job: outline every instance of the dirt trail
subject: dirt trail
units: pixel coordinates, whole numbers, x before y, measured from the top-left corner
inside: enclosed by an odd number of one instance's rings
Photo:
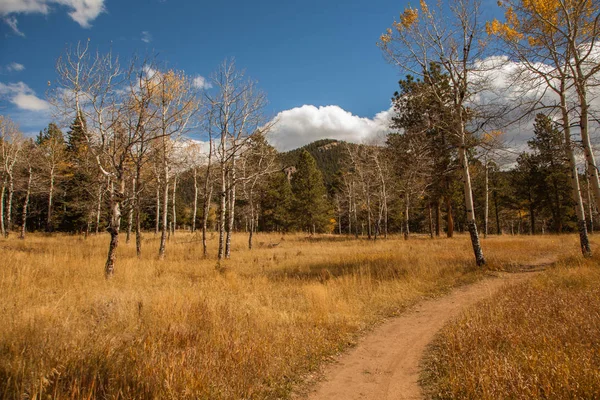
[[[360,399],[382,400],[387,399],[422,399],[421,389],[418,384],[420,360],[426,347],[445,323],[467,307],[491,295],[504,285],[522,281],[534,275],[530,273],[504,273],[487,278],[475,284],[459,288],[444,297],[424,301],[415,305],[402,315],[385,322],[358,342],[357,346],[339,358],[337,362],[326,367],[324,372],[325,380],[317,384],[308,395],[308,400],[337,399],[343,400]]]

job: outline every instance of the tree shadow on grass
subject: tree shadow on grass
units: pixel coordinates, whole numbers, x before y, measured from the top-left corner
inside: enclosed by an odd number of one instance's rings
[[[333,278],[356,275],[357,276],[367,277],[379,281],[384,281],[400,279],[408,276],[408,271],[404,266],[400,265],[397,260],[386,258],[376,258],[365,260],[348,260],[338,261],[316,262],[304,264],[300,264],[286,269],[267,272],[268,278],[275,281],[290,279],[302,281],[317,281],[324,282]]]

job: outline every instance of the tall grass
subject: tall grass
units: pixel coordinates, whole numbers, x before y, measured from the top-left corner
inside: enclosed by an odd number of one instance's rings
[[[255,250],[245,250],[245,237],[236,235],[231,258],[217,272],[215,259],[202,259],[199,238],[188,233],[177,233],[168,244],[166,261],[157,260],[158,241],[149,233],[144,243],[144,256],[137,260],[134,245],[120,246],[115,277],[105,281],[103,270],[108,236],[87,237],[29,235],[26,241],[11,238],[0,242],[0,398],[140,398],[206,399],[285,398],[305,373],[316,369],[325,359],[351,344],[359,333],[386,316],[394,315],[422,297],[439,293],[453,286],[478,279],[484,274],[475,268],[468,238],[399,240],[395,238],[373,242],[325,236],[310,239],[300,235],[257,235]],[[492,267],[527,262],[546,254],[577,254],[575,236],[530,238],[524,237],[489,238],[484,244]],[[210,241],[212,255],[216,252],[216,239]]]
[[[570,259],[558,267],[521,285],[509,287],[465,313],[457,320],[446,326],[429,351],[425,364],[423,380],[430,398],[439,399],[600,399],[600,274],[599,257],[592,260]]]

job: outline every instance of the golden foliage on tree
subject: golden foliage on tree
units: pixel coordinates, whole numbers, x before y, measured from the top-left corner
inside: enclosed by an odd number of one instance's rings
[[[404,11],[400,16],[400,21],[393,24],[399,32],[400,31],[411,28],[418,20],[419,13],[417,9],[415,9],[408,7]]]
[[[580,34],[588,35],[592,38],[598,35],[599,29],[596,18],[600,10],[600,6],[597,1],[589,0],[517,0],[497,3],[505,9],[505,21],[501,22],[496,19],[486,24],[487,34],[497,36],[508,42],[518,42],[526,39],[528,45],[532,47],[543,46],[545,41],[557,34],[561,35],[563,30],[575,29],[580,30]],[[569,23],[573,26],[564,26]],[[576,28],[572,23],[576,23]]]

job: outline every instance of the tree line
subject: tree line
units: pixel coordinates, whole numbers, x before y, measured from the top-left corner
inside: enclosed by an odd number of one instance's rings
[[[453,237],[455,230],[470,234],[476,264],[486,264],[479,235],[579,231],[582,254],[591,255],[587,231],[593,231],[600,201],[600,186],[590,136],[591,107],[588,97],[599,68],[595,43],[598,33],[599,5],[588,0],[541,2],[505,2],[506,21],[484,22],[478,0],[452,0],[447,7],[420,2],[420,8],[407,8],[381,38],[379,45],[388,60],[406,74],[392,98],[395,112],[384,144],[358,144],[324,141],[281,155],[266,140],[274,122],[265,116],[266,95],[231,60],[225,61],[211,78],[213,90],[202,90],[183,72],[162,67],[154,61],[134,59],[123,62],[113,55],[90,52],[89,43],[77,44],[58,59],[57,80],[49,96],[65,131],[53,122],[34,139],[25,139],[9,117],[0,119],[1,171],[0,226],[5,237],[15,230],[24,239],[27,231],[97,233],[103,231],[111,233],[105,275],[113,275],[121,232],[128,243],[134,236],[138,255],[142,252],[142,234],[160,235],[158,258],[166,257],[169,238],[182,228],[197,232],[206,258],[208,231],[218,233],[217,260],[231,257],[231,238],[234,232],[247,232],[249,249],[256,231],[345,234],[375,240],[400,232],[407,239],[414,233]],[[502,166],[502,156],[511,151],[503,142],[503,131],[515,122],[535,115],[533,138],[511,167]],[[509,77],[521,90],[516,97],[500,96],[488,101],[494,91],[493,72],[501,68],[507,62],[515,69]],[[497,44],[503,56],[489,58],[491,43]],[[581,174],[575,158],[581,152],[587,165]],[[191,134],[201,132],[201,141],[189,140]]]

